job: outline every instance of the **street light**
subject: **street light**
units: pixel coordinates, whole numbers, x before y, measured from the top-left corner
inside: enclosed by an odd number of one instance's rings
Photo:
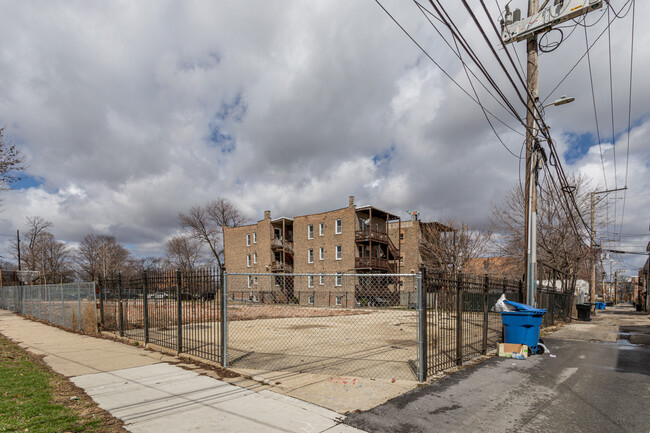
[[[537,150],[534,145],[531,157],[530,171],[528,174],[530,181],[528,187],[528,197],[527,230],[526,255],[527,259],[526,268],[526,303],[529,305],[535,305],[536,281],[536,264],[537,260],[536,253],[537,226],[536,193],[535,189],[537,174],[537,169],[538,161]],[[564,105],[574,101],[575,97],[569,97],[562,95],[558,100],[543,106],[539,109],[535,110],[535,117],[539,117],[539,113],[543,112],[544,108],[552,105],[557,106]]]
[[[543,106],[543,108],[553,105],[554,106],[558,106],[567,104],[572,102],[576,99],[573,97],[567,97],[566,95],[562,95],[561,97],[553,102],[550,103]]]

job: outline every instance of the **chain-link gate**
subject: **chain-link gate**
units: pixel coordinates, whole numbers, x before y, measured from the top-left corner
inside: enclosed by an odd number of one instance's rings
[[[418,293],[419,275],[411,274],[253,274],[231,273],[226,276],[224,296],[227,303],[227,366],[239,368],[290,371],[331,375],[351,375],[378,378],[420,379],[422,353],[419,314],[423,313]]]

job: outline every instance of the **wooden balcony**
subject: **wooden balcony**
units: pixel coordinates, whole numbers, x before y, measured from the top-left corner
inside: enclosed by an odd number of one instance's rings
[[[293,255],[294,252],[293,247],[293,243],[289,241],[284,241],[278,238],[274,238],[271,242],[271,248],[274,250],[282,250],[284,246],[284,251],[292,255]]]
[[[355,241],[360,242],[372,241],[376,242],[387,243],[389,242],[389,238],[387,234],[379,231],[368,228],[363,230],[357,230],[355,233]]]
[[[355,260],[355,269],[380,270],[390,272],[394,272],[393,266],[388,260],[383,258],[369,257],[356,257]]]
[[[291,273],[293,272],[293,269],[292,265],[288,264],[284,264],[280,262],[272,262],[271,266],[271,270],[272,272]]]

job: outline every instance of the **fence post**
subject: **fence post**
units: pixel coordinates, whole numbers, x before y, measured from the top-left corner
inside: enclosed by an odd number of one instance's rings
[[[456,365],[462,365],[463,360],[463,356],[462,313],[462,296],[463,298],[462,284],[463,280],[461,272],[456,275],[457,294],[456,317],[456,341],[457,345],[456,350]]]
[[[44,286],[47,294],[48,302],[48,307],[49,315],[48,313],[49,321],[51,324],[52,322],[52,306],[51,291],[49,287],[50,286]]]
[[[104,328],[104,306],[103,302],[104,294],[103,296],[105,282],[101,275],[102,274],[98,275],[98,289],[96,293],[99,295],[99,302],[100,320],[101,328]]]
[[[96,309],[97,303],[96,283],[93,280],[92,290],[93,288],[93,307],[95,318],[95,333],[98,334],[98,330],[97,311],[97,307]]]
[[[177,300],[177,349],[178,353],[182,353],[182,306],[181,295],[182,290],[181,286],[182,282],[181,271],[177,270],[176,276],[177,282],[177,294],[176,292]]]
[[[418,304],[419,314],[419,355],[420,353],[419,363],[418,380],[423,383],[426,379],[427,355],[427,347],[426,343],[427,339],[426,328],[427,321],[426,312],[426,299],[423,288],[423,270],[420,270],[417,276]]]
[[[521,280],[519,280],[518,284],[519,302],[522,303],[524,302],[523,289],[523,281]],[[505,291],[504,292],[505,294]]]
[[[78,330],[82,330],[82,324],[81,303],[81,289],[80,284],[77,284],[77,290],[78,310]]]
[[[484,355],[487,353],[488,335],[489,318],[488,315],[488,303],[489,281],[489,276],[486,274],[484,278],[484,285],[483,308],[483,324],[482,349],[482,354]]]
[[[122,294],[122,276],[121,271],[118,275],[118,310],[119,330],[119,334],[122,338],[124,335],[123,311]]]
[[[63,290],[62,286],[59,286],[60,290],[61,303],[62,307],[62,311],[61,315],[62,321],[61,326],[64,326],[65,328],[65,303]]]
[[[148,290],[147,271],[145,270],[142,277],[143,279],[143,322],[145,338],[145,344],[149,344],[149,327],[148,304]]]
[[[221,293],[221,358],[223,368],[228,368],[227,346],[228,342],[227,327],[227,282],[228,280],[227,273],[224,269],[222,272],[223,275]]]

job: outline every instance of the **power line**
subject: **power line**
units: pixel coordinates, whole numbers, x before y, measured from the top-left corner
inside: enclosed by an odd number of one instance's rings
[[[450,80],[464,93],[474,102],[483,108],[488,113],[494,118],[507,127],[513,129],[490,111],[483,107],[480,102],[475,99],[437,62],[433,58],[414,38],[396,19],[380,2],[379,0],[374,0],[381,8],[393,21],[412,42],[424,53],[427,58],[433,62],[435,66],[439,68],[448,79]]]

